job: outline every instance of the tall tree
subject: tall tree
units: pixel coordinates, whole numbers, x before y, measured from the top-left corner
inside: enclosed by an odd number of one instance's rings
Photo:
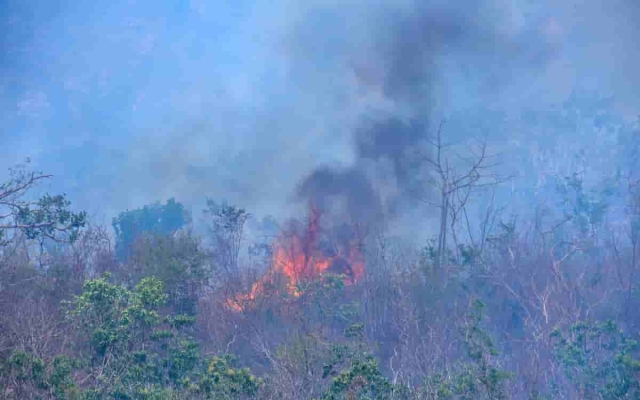
[[[424,160],[432,169],[431,183],[436,187],[439,193],[439,203],[433,203],[428,200],[420,199],[428,204],[433,205],[440,209],[440,220],[438,233],[436,259],[436,266],[440,267],[445,263],[447,248],[447,239],[452,232],[461,213],[465,212],[472,193],[483,187],[494,186],[503,181],[494,171],[496,165],[496,156],[488,154],[488,147],[486,139],[480,142],[475,147],[462,152],[452,151],[453,144],[444,142],[442,135],[442,130],[444,123],[441,123],[434,137],[427,141],[431,148],[431,154],[424,155]]]
[[[86,212],[74,213],[69,208],[70,204],[65,195],[54,195],[46,194],[38,198],[34,198],[33,191],[39,183],[52,177],[43,173],[29,170],[25,164],[9,169],[9,179],[5,182],[0,184],[0,245],[5,245],[22,232],[28,239],[50,239],[56,241],[74,241],[79,231],[86,224]]]
[[[218,266],[224,269],[225,273],[230,277],[238,278],[238,265],[239,257],[244,235],[244,227],[250,215],[246,210],[225,203],[219,204],[211,199],[207,199],[207,207],[203,212],[210,217],[209,231],[214,248],[215,254],[215,261]]]
[[[181,203],[176,202],[174,198],[170,198],[164,205],[157,203],[140,208],[120,213],[112,222],[116,235],[116,253],[121,260],[127,259],[131,252],[132,246],[136,239],[145,233],[152,233],[156,234],[169,235],[179,230],[191,221],[191,216]]]

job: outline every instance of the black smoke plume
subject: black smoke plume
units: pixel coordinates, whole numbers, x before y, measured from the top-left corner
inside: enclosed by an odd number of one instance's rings
[[[439,84],[445,75],[443,69],[455,66],[458,72],[491,92],[507,85],[512,74],[545,62],[553,56],[553,50],[533,32],[525,31],[510,34],[510,17],[502,12],[497,1],[473,0],[462,2],[416,2],[410,7],[384,8],[374,17],[372,39],[363,49],[354,49],[350,57],[367,61],[355,61],[355,75],[367,88],[378,91],[400,111],[363,118],[352,132],[352,140],[355,162],[348,167],[336,168],[320,166],[305,177],[298,187],[297,195],[299,199],[314,202],[326,208],[328,200],[342,197],[354,219],[370,221],[379,218],[381,214],[391,218],[417,205],[416,199],[428,196],[430,190],[423,178],[428,171],[425,159],[430,154],[424,140],[429,137],[429,127],[435,125],[434,110],[437,97],[446,95]],[[298,47],[306,55],[304,37],[300,37]],[[392,189],[388,189],[389,179],[378,179],[385,173],[390,176]],[[330,52],[332,48],[325,42],[323,49]],[[309,21],[316,21],[313,11],[309,15]],[[327,9],[318,11],[327,19]]]

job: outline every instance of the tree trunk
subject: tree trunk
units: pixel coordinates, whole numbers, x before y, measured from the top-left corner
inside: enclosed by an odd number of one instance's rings
[[[446,188],[442,192],[441,216],[440,219],[440,230],[438,240],[438,246],[436,263],[436,267],[440,269],[443,265],[445,260],[446,245],[447,227],[448,203],[448,197],[446,193]]]

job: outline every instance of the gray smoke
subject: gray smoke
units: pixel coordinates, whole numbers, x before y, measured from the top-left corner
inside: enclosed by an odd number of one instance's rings
[[[407,192],[417,191],[423,164],[406,158],[446,113],[487,108],[518,114],[523,108],[543,108],[567,98],[573,90],[584,86],[618,98],[630,118],[638,115],[640,47],[635,44],[640,34],[640,3],[636,0],[456,0],[279,0],[271,2],[182,2],[178,8],[171,2],[117,0],[101,7],[13,0],[4,2],[0,20],[4,54],[0,59],[0,115],[4,129],[0,136],[0,163],[3,169],[29,155],[38,169],[56,175],[51,192],[66,192],[79,208],[105,214],[106,222],[118,212],[173,197],[199,211],[205,197],[225,199],[258,215],[273,214],[279,219],[300,211],[286,204],[288,197],[323,165],[338,175],[365,177],[373,194],[371,215],[390,208],[398,219],[425,220],[405,217],[414,204]],[[451,129],[446,134],[464,135],[469,133]],[[322,192],[321,186],[307,193]]]
[[[358,83],[376,92],[392,106],[390,111],[370,111],[355,124],[350,134],[355,160],[351,165],[341,168],[319,167],[303,179],[297,193],[300,200],[311,201],[327,206],[327,200],[342,197],[350,213],[360,220],[372,221],[383,215],[393,218],[418,205],[417,199],[430,196],[430,189],[423,178],[428,171],[425,160],[430,154],[425,141],[430,135],[430,128],[436,123],[437,99],[448,96],[441,83],[453,69],[464,76],[466,82],[476,82],[475,91],[486,97],[497,96],[502,89],[508,86],[513,75],[545,65],[554,55],[554,48],[533,31],[512,32],[510,16],[502,12],[497,1],[474,0],[462,2],[418,2],[400,7],[386,5],[379,8],[368,23],[377,28],[370,32],[371,40],[363,42],[344,37],[343,42],[360,44],[353,47],[335,44],[342,57],[356,59],[351,64]],[[331,44],[326,41],[319,44],[316,37],[302,34],[312,28],[303,23],[297,29],[296,46],[305,62],[327,62],[312,57],[318,46],[324,50],[323,54],[332,54]],[[308,12],[306,21],[313,27],[321,20],[343,21],[343,16],[331,12],[342,13],[344,9],[319,8]]]
[[[381,211],[379,198],[374,188],[365,174],[356,168],[340,169],[334,169],[327,167],[319,167],[304,179],[298,190],[299,196],[304,199],[311,200],[313,205],[323,212],[332,211],[334,215],[352,218],[356,221],[364,221],[376,215]]]

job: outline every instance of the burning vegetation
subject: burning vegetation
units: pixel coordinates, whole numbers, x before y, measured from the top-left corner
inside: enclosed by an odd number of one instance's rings
[[[248,293],[233,296],[227,300],[227,306],[232,310],[241,311],[265,294],[267,287],[275,287],[280,278],[284,280],[286,292],[294,297],[298,297],[302,294],[301,285],[318,278],[325,274],[337,274],[343,276],[345,285],[352,285],[363,278],[365,269],[364,257],[361,250],[362,246],[353,228],[345,225],[343,231],[348,231],[349,235],[341,235],[337,245],[332,245],[331,240],[323,240],[323,235],[327,234],[321,227],[320,221],[322,213],[318,208],[312,205],[309,209],[309,213],[305,226],[301,229],[292,226],[289,230],[283,232],[275,242],[271,262],[271,269],[264,274],[258,281],[254,283]]]

